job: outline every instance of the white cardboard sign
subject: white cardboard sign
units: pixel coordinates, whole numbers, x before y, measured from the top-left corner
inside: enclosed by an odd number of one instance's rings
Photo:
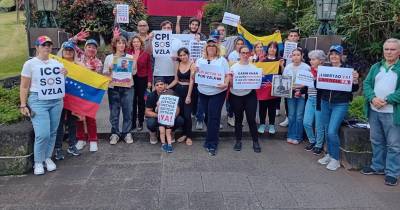
[[[251,67],[247,67],[245,68],[239,69],[235,69],[233,72],[233,89],[259,89],[261,85],[262,79],[262,69],[260,68]]]
[[[41,70],[35,72],[35,77],[39,78],[39,80],[37,80],[39,89],[38,96],[40,100],[44,100],[59,99],[64,97],[65,93],[65,78],[63,74],[59,71],[63,68],[61,65],[42,65],[44,66],[39,66],[37,67]]]
[[[314,82],[314,78],[311,72],[303,69],[299,69],[296,74],[296,79],[294,84],[297,84],[306,86],[311,87],[315,87]]]
[[[195,60],[202,57],[203,53],[204,46],[206,45],[206,41],[202,41],[192,40],[189,45],[190,57]]]
[[[117,4],[116,7],[116,19],[117,23],[129,23],[129,5],[125,4]]]
[[[170,31],[153,31],[154,35],[152,42],[153,50],[153,56],[156,57],[169,57],[171,56],[172,48],[172,32]]]
[[[240,21],[240,16],[230,13],[226,12],[225,11],[222,22],[224,24],[230,25],[234,27],[237,27]]]
[[[219,66],[211,64],[201,64],[198,71],[195,76],[195,79],[196,83],[204,85],[213,86],[217,86],[224,83],[225,73],[223,69]]]
[[[284,47],[284,52],[283,59],[289,60],[287,59],[291,60],[291,57],[293,50],[297,48],[298,43],[294,42],[285,42]]]
[[[328,66],[320,66],[318,67],[317,78],[317,88],[321,89],[332,90],[351,92],[352,88],[353,74],[352,76],[353,69],[351,68],[330,67]]]
[[[195,35],[193,34],[173,34],[172,37],[178,39],[182,42],[182,47],[184,47],[188,49],[189,51],[190,46],[190,42],[193,40],[195,40]]]
[[[174,125],[175,117],[178,104],[179,100],[179,97],[170,95],[161,95],[159,98],[158,120],[159,123],[163,125],[172,126]]]

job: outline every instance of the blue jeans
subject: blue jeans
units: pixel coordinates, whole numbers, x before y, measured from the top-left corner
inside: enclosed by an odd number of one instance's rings
[[[60,120],[61,113],[63,108],[63,99],[43,100],[39,100],[37,93],[30,93],[28,100],[28,104],[34,114],[34,115],[31,119],[34,130],[35,135],[34,150],[34,162],[41,163],[48,158],[51,158],[55,144],[57,134],[57,130]]]
[[[204,145],[206,148],[210,148],[217,149],[218,144],[219,140],[219,128],[221,116],[221,111],[225,100],[226,92],[227,91],[224,91],[220,93],[215,95],[205,95],[201,93],[199,93],[199,97],[201,104],[201,106],[205,108],[205,111],[207,115],[207,130],[206,139]]]
[[[202,93],[198,93],[198,97],[197,104],[198,102],[197,106],[196,119],[197,122],[204,122],[205,116],[205,112],[203,107],[202,104],[200,94]]]
[[[293,140],[302,141],[303,139],[303,119],[305,103],[305,99],[302,97],[298,97],[300,98],[291,98],[287,99],[288,103],[288,118],[289,122],[288,127],[288,138]]]
[[[306,103],[304,117],[303,121],[304,129],[306,133],[310,143],[315,143],[315,147],[321,148],[323,147],[324,139],[324,129],[323,125],[321,121],[321,111],[317,111],[316,108],[316,96],[309,96],[307,101]],[[314,131],[313,124],[315,118],[315,134]]]
[[[73,115],[72,115],[71,111],[64,109],[63,108],[62,112],[59,125],[57,131],[57,135],[55,145],[55,149],[62,149],[62,144],[64,137],[64,126],[65,124],[67,128],[68,126],[68,143],[70,147],[75,145],[77,142],[76,133],[77,129],[76,124],[77,117]]]
[[[384,169],[386,175],[398,178],[400,175],[400,126],[394,125],[393,120],[393,113],[380,113],[370,109],[369,112],[370,136],[372,147],[373,154],[371,168],[377,171],[383,171]]]
[[[340,146],[340,141],[338,132],[342,122],[348,111],[349,103],[331,103],[327,101],[321,99],[321,111],[322,119],[326,135],[327,135],[327,147],[329,156],[335,160],[339,160]]]
[[[132,113],[133,101],[134,91],[133,87],[129,88],[123,87],[108,88],[108,96],[110,112],[110,122],[112,127],[110,133],[119,135],[123,137],[125,135],[130,132],[132,125]],[[122,132],[120,132],[119,125],[119,118],[121,109],[122,109],[123,121],[122,128]]]

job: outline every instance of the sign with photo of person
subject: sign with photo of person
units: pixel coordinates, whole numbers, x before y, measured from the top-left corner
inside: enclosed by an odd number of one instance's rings
[[[211,64],[201,64],[198,71],[195,76],[195,82],[198,84],[206,85],[211,86],[217,86],[224,83],[225,75],[225,73],[223,69],[219,66]]]
[[[112,77],[111,85],[115,86],[124,87],[131,87],[132,85],[132,73],[134,66],[134,61],[132,58],[126,57],[118,57],[114,56],[113,60]]]
[[[292,76],[274,75],[273,74],[272,83],[272,91],[271,95],[273,96],[280,97],[288,98],[292,98],[292,91],[293,81]]]
[[[47,100],[63,98],[65,94],[65,78],[61,71],[63,67],[62,65],[46,65],[42,66],[39,66],[40,71],[34,71],[35,77],[40,79],[36,81],[31,81],[33,82],[37,82],[38,84],[39,89],[38,96],[40,100]]]
[[[158,123],[162,125],[169,126],[173,126],[175,121],[175,118],[179,100],[179,97],[171,95],[160,95],[158,103],[159,103],[158,112],[157,111],[158,117]]]
[[[156,57],[166,57],[164,56],[170,57],[172,53],[172,32],[170,31],[153,31],[154,35],[152,42],[153,52],[153,56]]]

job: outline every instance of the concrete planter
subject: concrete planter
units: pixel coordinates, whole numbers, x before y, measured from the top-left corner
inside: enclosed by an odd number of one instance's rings
[[[355,128],[350,128],[344,126],[340,128],[340,137],[341,163],[346,169],[353,170],[359,170],[366,166],[371,165],[372,152],[370,138],[369,133],[369,129]]]
[[[27,121],[24,121],[10,125],[0,125],[0,175],[18,175],[26,173],[32,170],[33,156],[33,151],[34,133],[33,128],[31,122]]]

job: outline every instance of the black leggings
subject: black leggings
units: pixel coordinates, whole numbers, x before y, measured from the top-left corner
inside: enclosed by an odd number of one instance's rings
[[[237,141],[241,141],[242,137],[242,130],[243,124],[242,126],[243,116],[243,112],[245,112],[250,131],[253,141],[258,141],[257,127],[255,119],[256,118],[257,102],[256,94],[254,90],[249,93],[249,94],[242,96],[237,96],[231,93],[229,98],[234,113],[235,119],[235,133],[236,139]]]
[[[134,97],[133,101],[132,122],[132,129],[136,128],[136,119],[138,119],[140,127],[141,126],[143,126],[145,109],[145,105],[144,94],[146,90],[148,81],[146,77],[139,77],[135,76],[134,79]]]
[[[260,124],[266,124],[265,121],[266,115],[268,110],[269,125],[274,125],[275,123],[276,113],[277,101],[280,101],[280,97],[276,99],[264,100],[260,100],[259,103],[259,114]]]
[[[189,88],[189,85],[183,85],[177,84],[176,88],[175,86],[175,91],[180,98],[179,102],[180,114],[184,119],[183,134],[187,136],[188,138],[192,138],[192,118],[191,120],[192,106],[193,102],[189,103],[191,104],[186,104],[185,102]]]

